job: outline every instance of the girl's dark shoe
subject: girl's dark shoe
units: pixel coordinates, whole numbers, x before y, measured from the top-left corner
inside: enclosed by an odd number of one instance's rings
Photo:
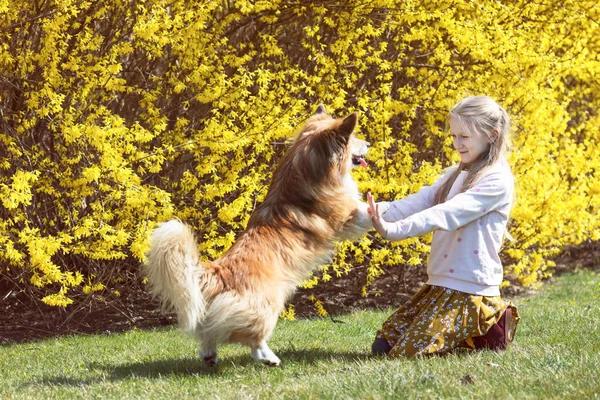
[[[382,338],[376,338],[372,345],[372,354],[375,355],[387,355],[391,349],[392,348],[386,340]]]

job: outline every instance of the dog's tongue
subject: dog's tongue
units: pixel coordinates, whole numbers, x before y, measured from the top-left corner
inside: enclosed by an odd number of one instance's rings
[[[365,167],[367,167],[367,163],[366,162],[363,158],[359,158],[358,160],[360,164],[360,166],[364,168]]]

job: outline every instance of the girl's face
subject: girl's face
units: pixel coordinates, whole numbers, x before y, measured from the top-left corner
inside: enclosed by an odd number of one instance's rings
[[[471,163],[477,159],[480,155],[489,149],[490,144],[487,138],[476,135],[472,135],[469,133],[464,131],[461,123],[456,117],[450,116],[449,120],[450,130],[450,134],[453,139],[453,147],[459,152],[462,163],[467,164]]]

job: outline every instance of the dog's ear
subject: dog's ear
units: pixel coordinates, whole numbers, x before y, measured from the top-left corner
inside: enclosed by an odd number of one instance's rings
[[[358,118],[358,116],[356,112],[354,112],[346,117],[341,124],[338,129],[339,133],[347,137],[351,135],[355,128],[357,124]]]
[[[315,114],[327,114],[325,107],[323,104],[320,104],[317,108],[315,112]]]

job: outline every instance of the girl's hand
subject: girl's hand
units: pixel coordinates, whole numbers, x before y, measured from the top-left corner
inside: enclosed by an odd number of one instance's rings
[[[372,218],[373,225],[379,234],[385,239],[387,236],[387,222],[384,221],[379,211],[379,204],[375,204],[373,197],[370,192],[367,193],[368,207],[369,205],[368,212]]]

